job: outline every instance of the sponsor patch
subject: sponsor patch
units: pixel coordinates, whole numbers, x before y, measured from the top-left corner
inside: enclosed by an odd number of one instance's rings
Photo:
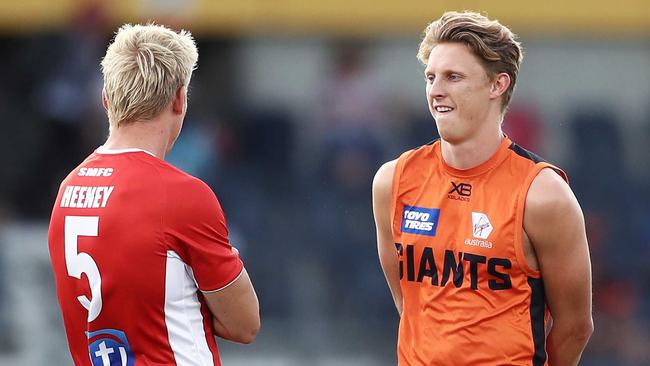
[[[422,235],[435,236],[437,229],[440,211],[440,208],[428,208],[413,206],[404,206],[402,220],[402,232]]]
[[[86,332],[89,342],[89,355],[93,366],[104,366],[108,365],[115,366],[133,366],[135,362],[134,356],[131,350],[125,332],[114,329],[103,329],[92,332]]]
[[[473,234],[474,238],[487,239],[494,227],[491,224],[487,215],[483,213],[477,212],[472,212]]]

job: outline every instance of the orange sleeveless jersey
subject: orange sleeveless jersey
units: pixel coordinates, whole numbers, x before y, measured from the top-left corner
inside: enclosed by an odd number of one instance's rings
[[[524,203],[532,181],[542,168],[553,168],[566,180],[565,173],[513,143],[506,136],[495,154],[487,162],[468,170],[457,170],[443,163],[439,141],[406,152],[398,159],[393,180],[392,205],[392,231],[399,258],[400,283],[404,301],[403,312],[399,327],[398,362],[400,366],[484,366],[511,365],[546,366],[545,329],[548,314],[541,275],[526,264],[522,243]]]

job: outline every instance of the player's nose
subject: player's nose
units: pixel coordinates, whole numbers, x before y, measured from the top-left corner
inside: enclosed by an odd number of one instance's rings
[[[443,83],[438,79],[440,78],[436,78],[429,86],[427,89],[427,93],[430,98],[433,99],[438,99],[442,98],[446,96],[446,92],[444,89]]]

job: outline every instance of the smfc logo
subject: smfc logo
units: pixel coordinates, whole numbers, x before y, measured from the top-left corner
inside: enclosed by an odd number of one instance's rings
[[[77,174],[78,176],[97,177],[102,176],[106,177],[111,176],[114,170],[113,168],[89,168],[83,167],[81,168],[80,168]]]
[[[129,345],[125,332],[113,329],[104,329],[93,332],[86,332],[88,339],[93,341],[89,345],[89,352],[91,360],[93,366],[134,366],[135,359]]]
[[[440,209],[436,208],[426,208],[414,206],[404,206],[402,224],[402,232],[422,235],[435,236],[438,224]]]

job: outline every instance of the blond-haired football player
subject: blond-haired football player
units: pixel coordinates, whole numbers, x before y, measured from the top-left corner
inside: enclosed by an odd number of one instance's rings
[[[104,77],[103,102],[108,114],[109,134],[108,140],[70,173],[61,184],[53,209],[49,230],[49,248],[56,281],[57,291],[72,357],[76,366],[107,365],[135,366],[142,365],[221,365],[214,334],[236,342],[249,343],[253,341],[260,327],[258,299],[238,253],[230,244],[225,218],[217,198],[206,184],[163,161],[179,135],[187,109],[187,89],[198,58],[197,46],[188,31],[177,32],[160,25],[122,25],[101,62]]]

